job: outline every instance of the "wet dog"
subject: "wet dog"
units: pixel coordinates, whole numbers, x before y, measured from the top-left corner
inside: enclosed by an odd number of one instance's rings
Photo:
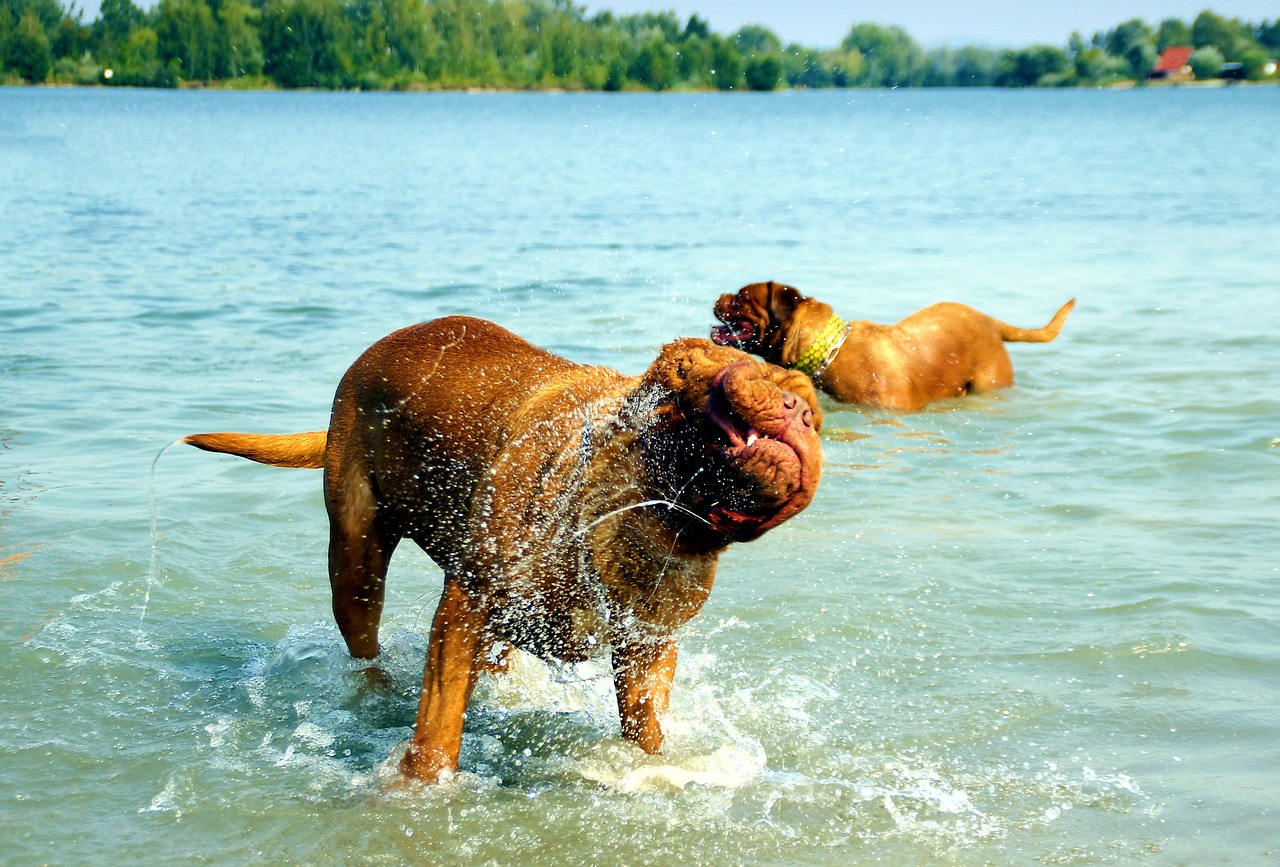
[[[542,350],[489,321],[451,317],[402,329],[377,342],[354,363],[338,385],[328,430],[286,435],[218,433],[187,436],[185,443],[278,466],[323,468],[325,501],[330,523],[329,566],[334,616],[351,654],[358,658],[376,658],[387,565],[398,542],[406,537],[421,546],[444,571],[444,590],[433,620],[415,732],[401,765],[406,774],[429,782],[457,767],[466,707],[479,673],[497,647],[514,646],[544,658],[579,661],[610,649],[623,735],[650,753],[658,751],[676,663],[675,631],[696,614],[710,593],[718,556],[730,543],[754,539],[807,507],[821,475],[820,410],[809,379],[703,339],[682,339],[666,345],[643,375],[633,378],[603,367],[580,365]]]
[[[722,325],[713,328],[711,337],[718,345],[735,346],[776,364],[809,374],[820,388],[839,401],[908,412],[916,411],[933,401],[1012,385],[1015,374],[1004,342],[1048,342],[1056,338],[1074,305],[1074,299],[1063,305],[1043,329],[1022,329],[1002,322],[965,305],[949,302],[931,305],[892,325],[841,320],[830,305],[802,295],[797,289],[774,281],[747,285],[734,294],[721,295],[713,310]]]

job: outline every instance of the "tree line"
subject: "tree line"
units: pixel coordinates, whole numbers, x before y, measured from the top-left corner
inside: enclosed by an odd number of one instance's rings
[[[570,0],[161,0],[146,11],[130,0],[103,0],[98,19],[85,23],[81,12],[56,0],[0,0],[0,80],[7,82],[102,84],[167,87],[215,82],[226,86],[341,89],[556,88],[611,91],[689,89],[770,91],[779,88],[962,86],[1096,86],[1148,78],[1165,46],[1194,46],[1191,64],[1200,78],[1209,77],[1229,63],[1240,77],[1257,80],[1275,74],[1267,59],[1280,56],[1280,20],[1254,24],[1204,11],[1190,23],[1173,17],[1153,26],[1138,18],[1086,38],[1077,31],[1065,44],[1003,49],[979,46],[925,50],[902,28],[869,23],[854,24],[838,48],[819,50],[783,42],[768,28],[753,24],[728,35],[716,33],[696,14],[682,21],[672,11],[619,16],[607,11],[590,16]]]

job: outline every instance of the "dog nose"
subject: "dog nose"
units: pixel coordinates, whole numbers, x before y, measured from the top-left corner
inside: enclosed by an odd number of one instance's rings
[[[793,392],[783,392],[782,397],[783,406],[786,411],[785,415],[788,425],[798,422],[805,427],[814,428],[814,417],[812,409],[801,397]]]

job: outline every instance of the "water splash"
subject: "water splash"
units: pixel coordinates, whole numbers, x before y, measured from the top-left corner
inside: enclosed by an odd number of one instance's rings
[[[159,461],[168,450],[181,442],[181,438],[174,440],[163,447],[154,458],[150,468],[148,489],[150,548],[147,581],[138,621],[137,638],[142,641],[142,625],[145,620],[149,604],[152,588],[156,581],[156,574],[158,561],[159,541],[157,528],[158,515],[155,480]]]

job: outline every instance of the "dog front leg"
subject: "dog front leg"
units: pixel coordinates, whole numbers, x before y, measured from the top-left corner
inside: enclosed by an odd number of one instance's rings
[[[456,580],[447,579],[432,625],[424,673],[424,679],[414,735],[401,764],[402,772],[425,782],[435,782],[442,772],[456,770],[458,763],[466,709],[480,669],[484,663],[483,652],[487,647],[485,611],[462,588]]]
[[[657,753],[664,741],[660,718],[668,711],[671,687],[676,667],[677,652],[675,640],[647,643],[615,644],[613,652],[614,679],[623,736],[637,743],[646,753]]]

